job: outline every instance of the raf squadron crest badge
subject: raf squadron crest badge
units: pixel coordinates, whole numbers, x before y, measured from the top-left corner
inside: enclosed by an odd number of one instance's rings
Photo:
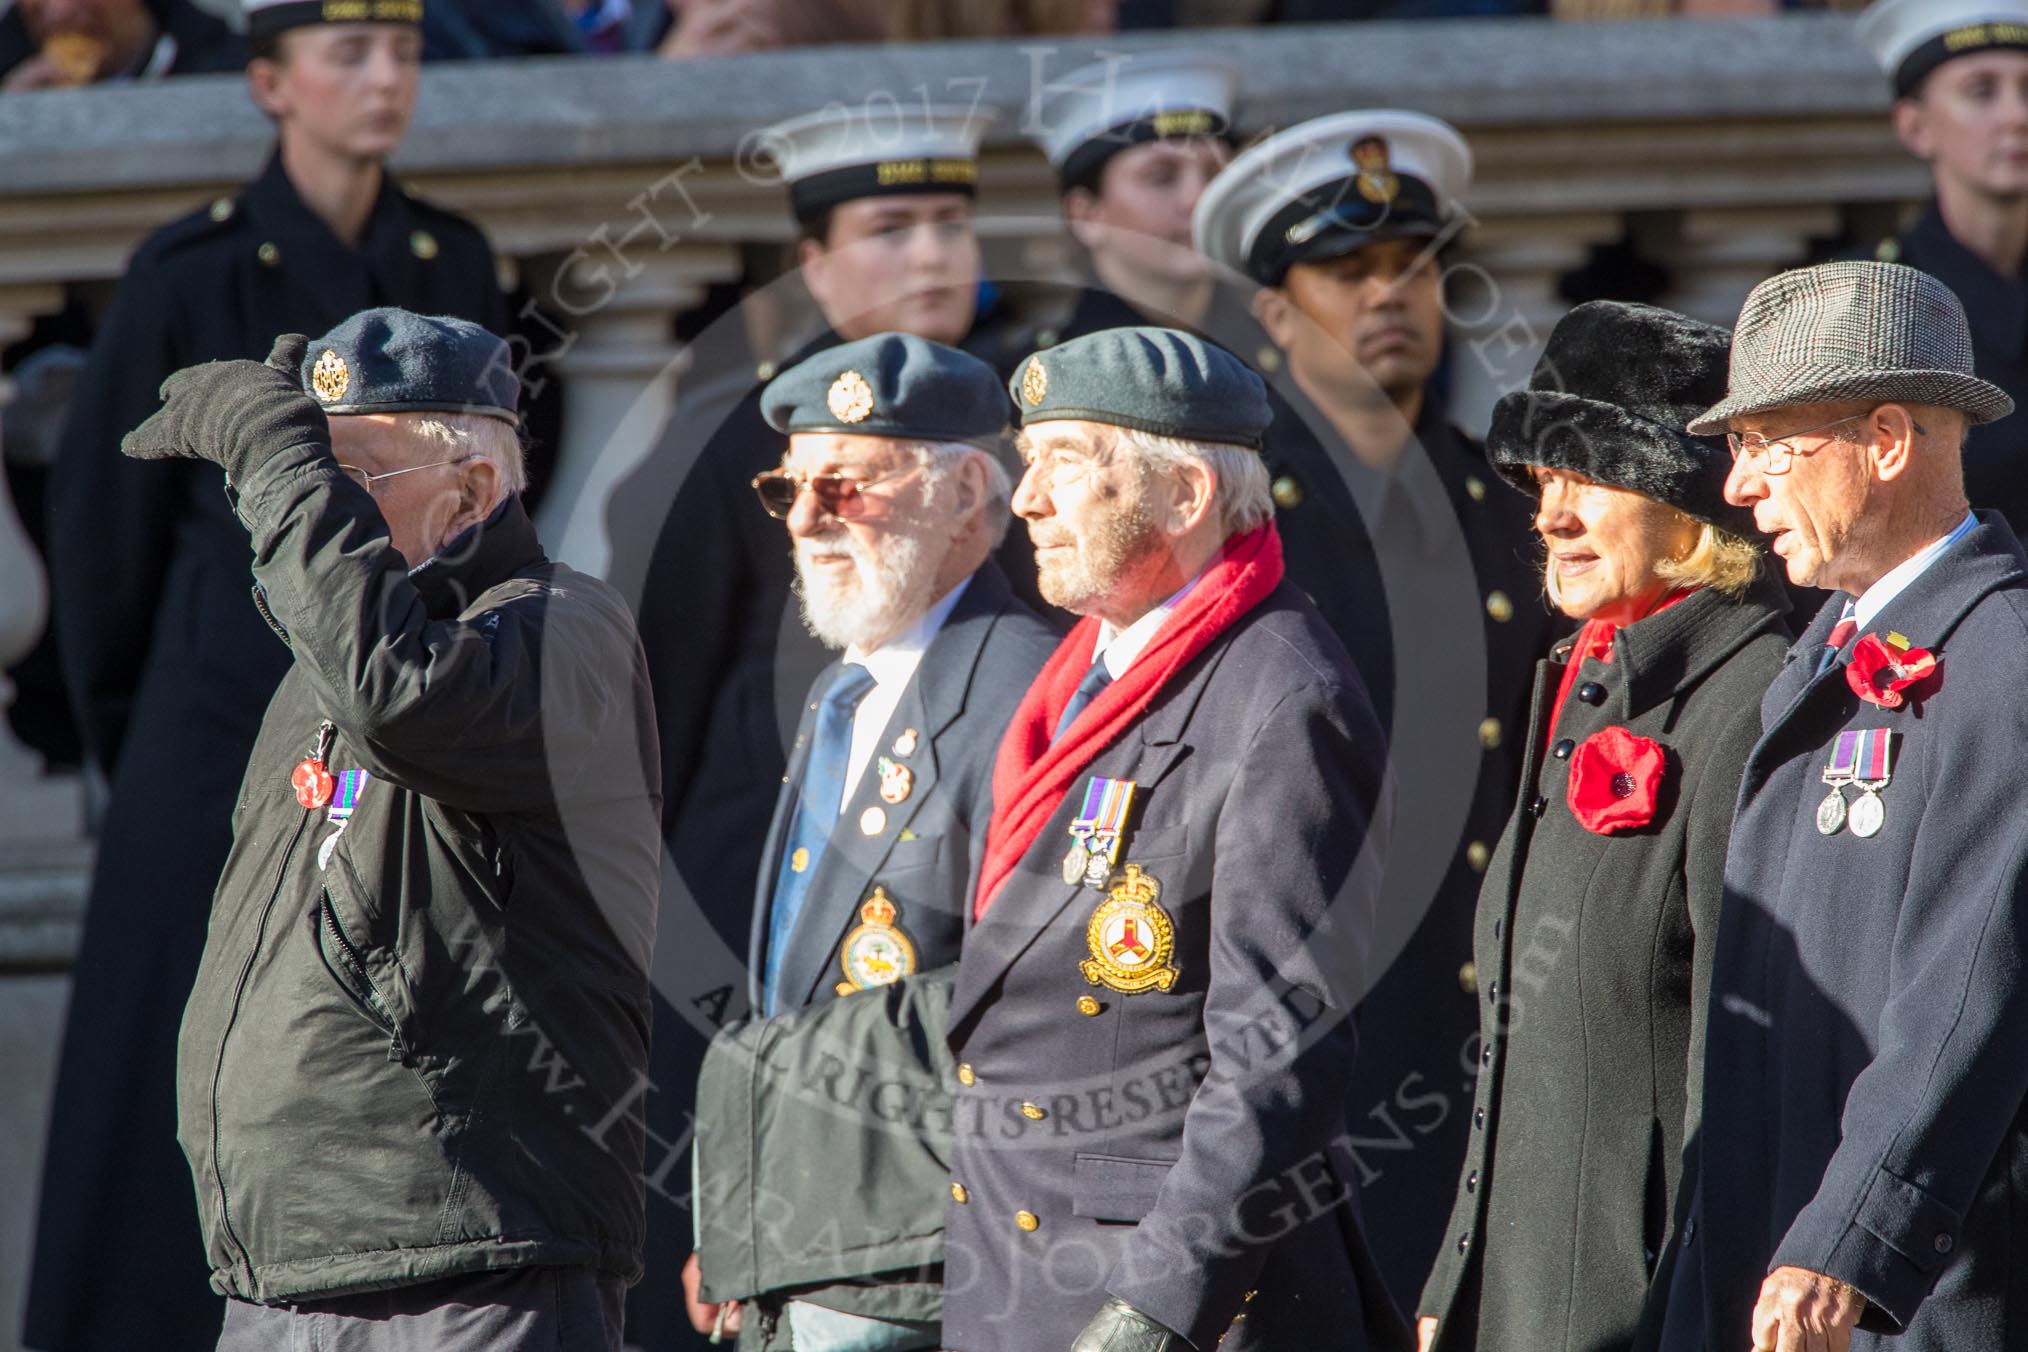
[[[1088,922],[1087,937],[1091,957],[1080,964],[1080,970],[1088,983],[1124,993],[1170,990],[1181,973],[1170,961],[1174,948],[1174,924],[1159,903],[1160,883],[1131,862]]]
[[[1032,407],[1039,406],[1047,395],[1048,379],[1046,371],[1040,361],[1031,359],[1021,379],[1021,392],[1028,405]]]
[[[344,395],[349,385],[349,369],[346,363],[334,350],[326,349],[320,356],[312,369],[311,380],[313,392],[320,401],[328,404],[336,401]]]
[[[827,404],[830,411],[842,424],[855,424],[867,418],[873,410],[873,392],[865,378],[855,370],[847,370],[835,379],[827,394]]]
[[[860,909],[861,924],[848,934],[841,945],[841,965],[847,979],[834,988],[839,995],[890,984],[917,970],[917,951],[906,933],[895,924],[899,909],[878,884]]]

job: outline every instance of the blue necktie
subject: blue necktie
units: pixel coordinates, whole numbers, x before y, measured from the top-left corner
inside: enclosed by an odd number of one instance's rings
[[[845,666],[821,699],[808,755],[796,787],[797,806],[783,846],[776,886],[772,894],[763,979],[764,1009],[771,1015],[777,1012],[777,985],[783,956],[819,861],[837,823],[850,753],[855,709],[876,682],[866,667],[854,664]]]
[[[1100,660],[1095,660],[1062,712],[1051,741],[1059,739],[1082,711],[1113,679],[1104,662]]]
[[[1820,676],[1830,670],[1856,631],[1856,601],[1847,601],[1840,618],[1828,635],[1817,672]]]

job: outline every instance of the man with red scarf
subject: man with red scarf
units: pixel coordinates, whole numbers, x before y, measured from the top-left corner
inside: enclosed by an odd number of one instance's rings
[[[1386,802],[1383,741],[1367,693],[1337,638],[1284,572],[1259,445],[1270,415],[1261,381],[1220,347],[1169,329],[1120,327],[1028,357],[1012,377],[1026,470],[1013,507],[1030,524],[1044,597],[1081,616],[1016,712],[994,766],[994,812],[950,1014],[949,1044],[959,1063],[945,1268],[944,1346],[962,1352],[1184,1352],[1184,1348],[1405,1347],[1408,1332],[1379,1281],[1359,1227],[1344,1107],[1355,1042],[1349,1012],[1358,992]]]

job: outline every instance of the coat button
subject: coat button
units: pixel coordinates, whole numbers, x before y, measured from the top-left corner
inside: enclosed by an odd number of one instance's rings
[[[1573,739],[1565,738],[1558,741],[1553,748],[1552,753],[1555,758],[1561,760],[1568,760],[1576,748]]]
[[[957,1077],[961,1085],[968,1087],[973,1086],[977,1080],[973,1067],[968,1063],[961,1063],[957,1069]]]
[[[1602,685],[1594,681],[1587,681],[1578,686],[1577,695],[1582,702],[1595,706],[1604,703],[1606,692]]]
[[[1686,1222],[1683,1232],[1683,1242],[1687,1245],[1694,1241],[1696,1230],[1696,1221],[1692,1219]]]
[[[1479,738],[1482,748],[1488,751],[1497,749],[1501,744],[1504,729],[1501,722],[1497,717],[1488,717],[1479,725]]]
[[[954,1181],[950,1185],[950,1193],[954,1202],[960,1205],[968,1204],[968,1191],[961,1183]]]
[[[1484,480],[1475,475],[1468,475],[1464,482],[1465,489],[1468,496],[1475,502],[1483,501],[1486,495],[1487,487]]]
[[[1465,1183],[1466,1193],[1475,1193],[1479,1175],[1478,1170],[1471,1170],[1468,1175]]]
[[[1489,984],[1488,991],[1489,1001],[1497,1002],[1499,995],[1499,983],[1495,980]]]
[[[1487,595],[1485,603],[1486,612],[1496,622],[1504,623],[1512,619],[1514,612],[1513,603],[1503,591],[1495,590]]]
[[[410,248],[415,257],[423,261],[430,261],[435,259],[440,251],[438,241],[430,232],[421,230],[413,231],[410,237]]]
[[[1547,798],[1539,794],[1528,804],[1528,810],[1531,816],[1539,818],[1546,812]]]
[[[1088,993],[1077,998],[1076,1007],[1080,1014],[1086,1016],[1096,1016],[1101,1012],[1102,1007],[1099,1001]]]
[[[1458,982],[1462,990],[1468,994],[1476,994],[1478,988],[1476,964],[1472,961],[1467,961],[1458,970]]]
[[[1018,1229],[1025,1232],[1035,1232],[1039,1227],[1039,1218],[1032,1212],[1023,1210],[1017,1212],[1015,1216],[1015,1223]]]
[[[1483,1107],[1474,1110],[1473,1124],[1475,1128],[1483,1129],[1485,1118],[1485,1113]]]
[[[1490,861],[1490,849],[1481,841],[1474,840],[1467,845],[1465,855],[1468,866],[1476,873],[1484,873]]]
[[[1461,1255],[1467,1254],[1470,1246],[1471,1236],[1468,1232],[1459,1236],[1456,1244],[1457,1252]]]
[[[1258,349],[1253,363],[1257,370],[1270,373],[1277,371],[1282,363],[1282,356],[1279,350],[1272,346],[1264,345]]]
[[[271,242],[264,242],[257,248],[257,259],[262,265],[272,268],[280,265],[281,260],[281,253],[278,247]]]
[[[1020,1108],[1022,1115],[1031,1120],[1042,1120],[1048,1115],[1041,1107],[1032,1102],[1024,1102]]]
[[[230,218],[234,211],[234,203],[231,197],[220,197],[211,203],[208,214],[210,219],[214,222],[222,222]]]
[[[1284,475],[1274,479],[1271,486],[1271,496],[1277,506],[1284,509],[1292,509],[1301,505],[1305,496],[1302,484],[1293,476]]]
[[[1946,1233],[1937,1235],[1933,1242],[1934,1249],[1939,1255],[1949,1254],[1955,1245],[1951,1236]]]
[[[1490,1066],[1493,1059],[1493,1051],[1489,1042],[1482,1047],[1482,1065]]]

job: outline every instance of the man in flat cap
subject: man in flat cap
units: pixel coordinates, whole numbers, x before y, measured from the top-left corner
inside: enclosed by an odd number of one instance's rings
[[[1037,331],[1040,348],[1105,328],[1158,324],[1201,333],[1251,360],[1268,346],[1241,293],[1220,281],[1191,238],[1192,214],[1205,189],[1230,160],[1237,71],[1207,53],[1127,53],[1076,70],[1039,88],[1026,130],[1038,140],[1057,175],[1066,227],[1086,255],[1089,276],[1075,292],[1061,321]]]
[[[1029,356],[1013,379],[1026,469],[1013,504],[1033,534],[1044,596],[1081,616],[1015,712],[993,769],[994,810],[948,1020],[958,1086],[947,1229],[944,1347],[964,1352],[1138,1352],[1400,1346],[1408,1331],[1373,1268],[1361,1228],[1344,1115],[1354,1038],[1349,1005],[1369,924],[1386,801],[1382,736],[1359,676],[1317,611],[1285,578],[1259,446],[1270,415],[1260,379],[1218,346],[1174,330],[1120,327]]]
[[[1893,82],[1895,130],[1907,150],[1930,165],[1936,191],[1911,229],[1879,243],[1871,257],[1921,268],[1949,286],[1967,311],[1979,374],[2019,401],[2028,395],[2028,167],[2018,149],[2028,113],[2028,0],[1875,0],[1858,19],[1858,33]],[[2028,477],[2020,460],[2023,421],[2010,416],[1973,429],[1963,454],[1967,496],[1974,507],[1999,509],[2018,533],[2028,532]]]
[[[608,578],[634,600],[650,665],[663,744],[664,824],[671,868],[668,941],[686,952],[745,953],[756,876],[803,697],[831,655],[795,618],[793,556],[780,527],[754,506],[751,480],[782,465],[786,437],[763,417],[763,390],[775,367],[746,358],[732,375],[707,380],[680,394],[662,441],[615,495],[608,515],[615,558]],[[973,224],[978,141],[991,114],[959,107],[908,105],[893,124],[859,107],[821,111],[765,129],[759,139],[779,164],[799,231],[796,252],[802,278],[826,324],[786,362],[793,366],[842,343],[894,331],[963,348],[1004,374],[1027,350],[1011,344],[1003,317],[979,312],[981,255]],[[742,980],[695,961],[687,989],[659,981],[655,1086],[644,1108],[668,1155],[681,1154],[687,1139],[689,1095],[714,1023],[739,1016]],[[681,1171],[661,1171],[674,1183],[650,1194],[656,1252],[683,1252],[691,1230]],[[690,1326],[676,1293],[643,1286],[634,1298],[638,1326],[658,1348]],[[692,350],[693,370],[722,367],[721,347],[747,351],[738,311],[702,334]],[[1015,532],[1001,553],[1016,594],[1033,599],[1033,568],[1025,537]]]
[[[624,602],[605,585],[546,559],[520,502],[519,388],[505,342],[469,322],[384,309],[359,313],[316,341],[284,334],[267,362],[212,362],[172,376],[161,408],[122,443],[137,460],[205,460],[220,467],[254,551],[255,606],[293,663],[269,704],[240,788],[233,836],[178,1045],[178,1133],[194,1177],[214,1289],[229,1297],[220,1348],[619,1349],[622,1288],[642,1272],[642,1130],[626,1109],[645,1074],[657,866],[655,746],[644,662]]]
[[[781,466],[754,479],[761,509],[788,526],[805,624],[828,649],[843,651],[811,688],[761,861],[749,946],[749,1004],[774,1017],[948,967],[957,960],[991,807],[990,769],[1001,731],[1055,644],[1055,633],[1015,596],[991,554],[1009,528],[1010,479],[994,451],[1005,437],[1010,409],[1000,377],[977,357],[911,335],[889,333],[827,349],[777,377],[765,391],[762,413],[790,447]],[[714,1294],[759,1298],[744,1313],[781,1336],[748,1341],[802,1351],[938,1348],[938,1273],[888,1280],[865,1206],[825,1214],[792,1190],[790,1171],[757,1169],[753,1181],[795,1216],[795,1243],[828,1233],[832,1281],[814,1281],[808,1255],[793,1289],[742,1290],[709,1240],[713,1233],[752,1234],[752,1206],[699,1201],[704,1236],[701,1269]],[[766,1105],[728,1110],[699,1093],[700,1176],[715,1194],[726,1182],[710,1173],[729,1152],[734,1168],[756,1152],[793,1160],[824,1156],[827,1174],[856,1172],[842,1142],[852,1130],[892,1131],[873,1104],[841,1105],[793,1084],[759,1086]],[[904,1216],[940,1218],[942,1177],[933,1175]],[[802,1018],[775,1035],[839,1043],[829,1022]],[[850,1178],[857,1196],[893,1196],[901,1179]],[[724,1119],[765,1123],[753,1144],[712,1128]],[[693,1309],[702,1331],[718,1321],[713,1304]]]
[[[1950,1349],[2013,1346],[2028,1314],[2021,1278],[2028,1256],[2028,800],[2014,762],[2028,730],[2028,558],[1998,513],[1967,510],[1959,456],[1968,429],[2012,412],[2011,398],[1976,375],[1964,310],[1936,278],[1900,265],[1847,261],[1779,275],[1753,291],[1735,328],[1728,397],[1689,425],[1693,434],[1727,433],[1734,457],[1725,497],[1750,510],[1792,583],[1832,592],[1761,703],[1763,734],[1748,760],[1726,862],[1726,892],[1714,958],[1696,1200],[1682,1228],[1662,1345],[1673,1349]]]
[[[196,969],[208,903],[227,853],[237,777],[289,656],[245,602],[250,551],[209,463],[140,464],[119,455],[120,438],[156,409],[165,377],[201,361],[263,358],[278,332],[323,333],[358,311],[388,305],[463,318],[504,334],[508,318],[490,245],[471,223],[409,195],[384,167],[402,140],[418,94],[421,0],[248,4],[247,89],[275,126],[276,146],[258,179],[150,235],[133,255],[81,373],[50,482],[52,614],[71,701],[89,760],[110,782],[56,1087],[26,1325],[30,1346],[122,1352],[141,1345],[174,1352],[211,1343],[222,1308],[180,1241],[198,1222],[166,1124],[174,1111],[174,1021]]]
[[[1481,446],[1450,423],[1436,375],[1444,346],[1443,250],[1459,232],[1472,163],[1469,146],[1449,124],[1414,112],[1352,111],[1305,122],[1249,148],[1213,183],[1196,210],[1196,240],[1210,258],[1256,283],[1255,310],[1286,361],[1271,377],[1278,410],[1267,441],[1278,522],[1288,543],[1290,578],[1314,598],[1367,679],[1401,768],[1402,820],[1418,823],[1419,849],[1392,852],[1376,969],[1383,974],[1362,1003],[1363,1053],[1351,1104],[1369,1213],[1389,1218],[1382,1267],[1402,1304],[1416,1301],[1439,1249],[1468,1138],[1475,1079],[1483,1054],[1471,927],[1481,879],[1515,801],[1534,667],[1554,633],[1533,561],[1541,557],[1529,502],[1488,466]]]

